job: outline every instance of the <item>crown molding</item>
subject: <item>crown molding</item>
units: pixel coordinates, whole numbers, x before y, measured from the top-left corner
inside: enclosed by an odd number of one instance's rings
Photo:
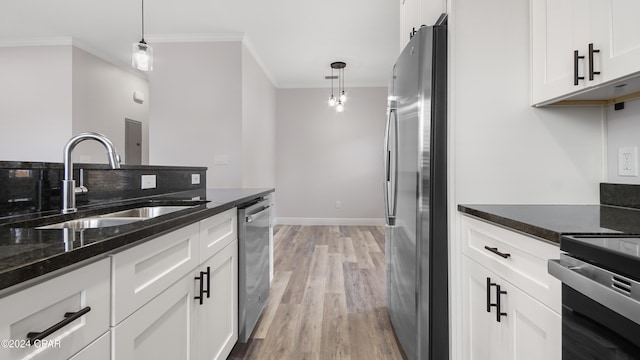
[[[34,38],[23,38],[1,39],[0,42],[0,47],[17,47],[40,46],[56,46],[73,45],[73,37],[36,37]]]
[[[161,34],[145,36],[145,40],[149,43],[160,43],[183,42],[221,42],[242,41],[244,37],[244,33],[238,32],[234,32],[232,33],[208,34]]]

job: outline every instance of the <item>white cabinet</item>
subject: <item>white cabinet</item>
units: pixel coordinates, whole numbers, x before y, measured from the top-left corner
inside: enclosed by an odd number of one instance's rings
[[[21,341],[26,340],[29,333],[41,333],[66,320],[71,320],[63,326],[44,338],[42,344],[47,346],[18,347],[0,349],[0,359],[4,360],[29,358],[53,360],[69,358],[109,331],[109,300],[110,282],[109,259],[103,259],[46,281],[0,299],[0,338]]]
[[[462,256],[463,346],[463,358],[468,359],[486,360],[561,359],[561,325],[560,306],[561,301],[560,282],[548,274],[546,268],[546,259],[559,256],[559,247],[490,224],[463,216],[461,222],[462,247],[464,255]]]
[[[199,263],[199,235],[200,231],[199,224],[192,224],[111,256],[112,260],[113,283],[112,300],[113,308],[111,325],[114,326],[180,279],[195,268]]]
[[[633,0],[531,0],[531,101],[533,105],[548,104],[607,85],[606,83],[640,72],[640,24],[637,20],[637,15],[640,10],[640,2]]]
[[[238,339],[238,321],[237,294],[238,278],[237,209],[233,208],[224,212],[178,230],[156,238],[112,256],[113,276],[113,319],[112,336],[114,360],[179,359],[210,360],[215,359],[226,359]]]
[[[204,273],[208,279],[206,287],[210,295],[203,298],[202,305],[197,301],[194,321],[197,321],[198,345],[198,354],[197,359],[203,360],[226,359],[238,339],[238,259],[237,255],[238,243],[235,238],[220,251],[198,267],[201,272],[196,275],[201,277]]]
[[[593,43],[602,46],[596,60],[600,59],[602,63],[602,73],[603,81],[614,80],[640,71],[640,23],[639,19],[640,9],[640,1],[634,0],[601,0],[592,2],[593,36]]]
[[[467,257],[463,255],[463,298],[464,306],[463,317],[465,333],[464,339],[464,358],[480,360],[537,360],[542,359],[561,360],[561,319],[560,315],[499,276]],[[500,321],[498,322],[498,311],[500,311]]]
[[[78,353],[68,360],[111,360],[111,349],[110,351],[111,342],[110,337],[111,333],[108,332],[102,336],[86,347]]]
[[[446,0],[400,0],[400,52],[406,46],[414,30],[416,31],[423,25],[431,26],[437,21],[441,14],[446,12]]]
[[[195,301],[195,282],[193,277],[185,276],[111,330],[114,343],[114,359],[120,360],[133,359],[141,360],[164,359],[191,359],[196,358],[191,355],[197,333],[194,320]]]

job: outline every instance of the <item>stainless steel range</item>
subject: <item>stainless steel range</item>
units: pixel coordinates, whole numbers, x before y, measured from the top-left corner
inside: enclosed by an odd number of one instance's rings
[[[640,359],[640,236],[562,236],[560,249],[566,253],[556,260],[550,260],[548,265],[549,273],[562,281],[562,348],[563,360],[602,359]]]

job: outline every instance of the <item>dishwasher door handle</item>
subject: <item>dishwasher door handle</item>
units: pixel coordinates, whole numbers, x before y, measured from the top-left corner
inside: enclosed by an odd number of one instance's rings
[[[258,212],[253,214],[247,215],[245,219],[247,223],[250,223],[254,221],[255,219],[260,217],[266,213],[270,212],[271,206],[267,206],[262,209],[262,210]]]

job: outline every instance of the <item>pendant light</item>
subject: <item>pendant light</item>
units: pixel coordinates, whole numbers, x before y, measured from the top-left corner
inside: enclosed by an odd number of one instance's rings
[[[153,51],[152,47],[147,44],[144,39],[144,0],[141,0],[142,4],[142,25],[141,40],[137,43],[133,43],[132,56],[132,66],[137,69],[143,71],[151,71],[153,68]]]
[[[333,73],[333,69],[334,70],[332,67],[331,72],[331,93],[330,97],[328,101],[328,105],[331,107],[335,106],[336,104],[336,99],[334,95],[333,88],[333,81],[335,77]]]
[[[344,112],[344,104],[347,100],[346,93],[344,89],[344,69],[346,66],[346,62],[334,62],[330,64],[332,70],[331,81],[332,79],[331,90],[331,95],[329,99],[329,106],[336,108],[336,112]],[[338,80],[338,93],[339,95],[337,99],[334,95],[333,88],[333,80],[337,78]],[[338,76],[334,76],[334,69],[338,69]]]

